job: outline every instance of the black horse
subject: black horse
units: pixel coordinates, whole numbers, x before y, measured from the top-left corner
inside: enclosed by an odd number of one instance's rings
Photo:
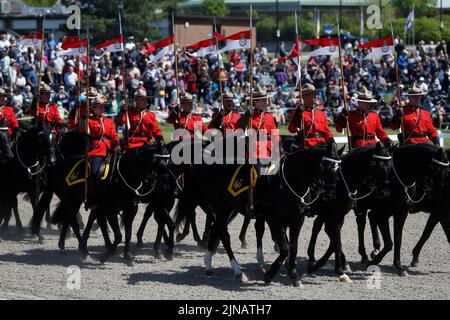
[[[339,160],[339,156],[335,144],[331,144],[305,150],[300,150],[289,155],[280,161],[280,170],[267,181],[264,193],[258,191],[261,185],[257,183],[255,197],[258,211],[268,223],[272,234],[272,238],[280,248],[280,255],[265,274],[264,279],[266,283],[270,283],[289,254],[288,270],[293,285],[298,285],[296,269],[296,262],[298,238],[304,215],[303,208],[308,205],[308,201],[313,201],[322,196],[331,198],[335,195],[335,191]],[[242,272],[231,248],[230,237],[226,226],[237,212],[245,212],[248,201],[248,192],[244,191],[239,194],[234,194],[229,191],[230,181],[237,171],[240,165],[225,164],[214,164],[212,165],[194,165],[189,182],[185,187],[177,207],[176,220],[177,227],[190,215],[194,212],[197,203],[191,199],[200,197],[206,200],[213,210],[214,218],[208,242],[208,248],[205,255],[206,274],[211,275],[213,271],[211,261],[220,239],[229,257],[236,279],[242,279]],[[247,173],[251,168],[246,164],[239,168]],[[290,227],[289,242],[286,235],[286,227]],[[249,175],[246,173],[247,181],[243,180],[243,186],[249,183]]]
[[[400,259],[403,229],[408,213],[422,211],[431,213],[425,232],[425,235],[413,252],[413,266],[417,262],[420,249],[424,242],[425,237],[431,233],[436,221],[443,221],[444,230],[448,233],[448,200],[445,196],[449,188],[448,183],[449,167],[448,156],[442,149],[428,144],[405,145],[397,148],[393,154],[393,163],[391,177],[390,194],[388,198],[375,208],[371,217],[382,234],[384,245],[383,249],[377,254],[373,254],[373,259],[368,265],[378,265],[387,253],[391,251],[394,245],[394,265],[399,276],[405,276],[409,273],[402,266]],[[394,222],[394,244],[392,240],[389,227],[389,219],[392,215]]]
[[[55,142],[51,127],[48,124],[40,123],[32,125],[21,121],[19,130],[12,149],[14,155],[12,161],[0,163],[0,175],[4,180],[0,187],[0,194],[1,216],[4,220],[3,228],[7,226],[13,209],[16,220],[16,225],[20,231],[22,227],[17,207],[18,202],[17,197],[19,193],[27,193],[34,210],[37,205],[39,196],[45,181],[45,168],[55,163]]]
[[[91,211],[92,222],[96,219],[102,231],[107,249],[101,260],[104,261],[113,254],[117,246],[121,241],[120,226],[116,215],[121,211],[131,213],[131,216],[124,213],[124,219],[126,235],[125,258],[131,259],[129,252],[129,241],[131,237],[131,224],[137,209],[138,199],[158,187],[164,186],[165,182],[161,181],[161,185],[155,185],[161,174],[167,166],[168,154],[162,154],[160,146],[148,146],[141,149],[126,153],[111,165],[110,172],[102,185],[103,189],[98,200],[98,207]],[[49,171],[49,183],[42,196],[37,209],[33,216],[32,223],[32,232],[39,236],[39,228],[45,209],[51,201],[54,192],[61,201],[54,213],[53,219],[54,223],[63,223],[59,243],[60,250],[64,250],[64,242],[67,230],[70,225],[79,242],[79,248],[83,255],[87,256],[87,241],[92,223],[88,224],[82,237],[79,230],[79,226],[76,216],[84,200],[85,188],[84,178],[77,183],[68,184],[69,172],[77,163],[85,161],[82,156],[74,155],[59,160]],[[107,230],[107,221],[115,233],[115,242],[111,243]]]
[[[362,147],[354,150],[346,154],[342,157],[342,168],[337,188],[337,196],[335,200],[330,202],[320,201],[311,206],[311,212],[318,215],[314,222],[311,238],[308,248],[308,255],[309,259],[308,272],[311,274],[320,269],[328,260],[333,253],[335,254],[335,271],[339,276],[340,282],[351,282],[351,279],[344,273],[350,270],[348,264],[342,250],[341,235],[341,230],[344,222],[345,216],[355,205],[362,207],[369,207],[371,202],[383,199],[389,195],[389,176],[391,165],[391,158],[389,150],[378,144]],[[321,229],[325,223],[325,231],[329,237],[330,243],[326,253],[316,263],[315,256],[315,247],[318,235]]]
[[[429,199],[425,200],[425,207],[430,208],[430,214],[427,221],[425,228],[422,235],[420,239],[412,251],[413,257],[411,264],[412,267],[417,267],[419,264],[419,256],[422,249],[426,242],[429,238],[437,224],[441,224],[441,225],[446,236],[448,242],[450,243],[450,198],[443,196],[436,200],[431,200]],[[442,194],[446,195],[450,194],[450,171],[447,175],[446,183]],[[446,150],[447,158],[450,158],[450,150]]]

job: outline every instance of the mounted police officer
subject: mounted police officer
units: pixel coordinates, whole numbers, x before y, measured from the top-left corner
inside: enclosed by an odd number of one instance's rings
[[[224,135],[227,130],[235,131],[237,128],[238,122],[240,118],[240,114],[234,111],[235,107],[234,98],[233,94],[229,91],[225,91],[222,96],[223,104],[223,109],[218,111],[213,114],[212,119],[208,126],[209,129],[216,129],[220,130]]]
[[[13,139],[16,135],[19,128],[19,124],[15,116],[13,107],[6,105],[7,101],[7,97],[8,95],[4,89],[0,87],[0,126],[2,130],[7,129],[10,138]]]
[[[128,141],[124,141],[124,149],[127,150],[142,147],[142,146],[151,144],[153,139],[158,143],[164,143],[163,135],[158,125],[155,114],[148,110],[148,101],[150,97],[147,96],[146,92],[142,90],[138,90],[135,94],[133,107],[128,110],[128,115],[130,126],[128,134]],[[124,109],[119,114],[117,118],[119,125],[126,125],[127,121]]]
[[[402,129],[402,133],[399,134],[399,140],[401,144],[408,144],[427,143],[430,141],[437,146],[440,146],[438,133],[433,124],[429,111],[425,110],[421,108],[421,100],[426,93],[414,83],[414,84],[410,89],[407,94],[409,102],[406,106],[397,110],[391,123],[391,129],[395,130]]]
[[[353,148],[356,148],[377,143],[376,137],[387,147],[392,147],[392,142],[383,128],[378,114],[370,109],[373,104],[377,102],[372,96],[372,93],[366,89],[365,89],[358,93],[357,99],[357,109],[349,112],[344,108],[337,118],[336,125],[336,130],[341,133],[346,128],[348,124],[351,135],[351,144]]]
[[[60,116],[57,104],[50,102],[51,94],[51,90],[50,86],[41,81],[40,88],[40,94],[39,101],[34,100],[30,109],[30,114],[35,117],[34,121],[45,123],[49,124],[52,128],[53,133],[60,135],[62,133],[64,126],[63,121]]]
[[[193,106],[194,100],[192,95],[186,92],[180,98],[180,107],[176,106],[170,113],[166,122],[173,125],[174,129],[184,129],[188,131],[190,136],[194,137],[196,133],[200,130],[202,134],[208,129],[203,122],[201,115],[195,114],[192,113]]]
[[[89,144],[87,156],[89,157],[90,169],[91,173],[88,180],[88,186],[89,192],[87,202],[87,206],[93,208],[97,200],[100,180],[103,173],[100,169],[105,164],[108,153],[111,153],[120,151],[119,138],[113,120],[104,116],[105,106],[108,104],[104,96],[91,90],[90,92],[85,94],[86,98],[90,100],[90,115],[86,112],[81,116],[82,120],[79,130],[87,134],[89,138]]]
[[[248,110],[244,116],[239,121],[239,127],[246,124],[248,129],[253,129],[254,134],[249,136],[249,149],[248,154],[249,160],[256,161],[255,167],[257,171],[257,184],[255,189],[256,201],[254,208],[250,202],[245,214],[248,217],[253,217],[260,214],[261,200],[268,191],[268,185],[270,181],[270,172],[272,164],[274,148],[271,138],[274,133],[278,144],[279,142],[279,132],[274,118],[272,114],[264,111],[268,105],[268,95],[264,88],[257,86],[252,93],[252,97],[254,109],[252,111]]]
[[[326,143],[333,140],[333,135],[328,126],[328,120],[325,112],[318,107],[315,100],[317,91],[313,84],[305,84],[302,88],[302,97],[300,98],[300,93],[296,93],[294,96],[295,99],[304,100],[304,110],[301,109],[301,105],[300,102],[289,124],[289,132],[298,134],[300,141],[299,145],[308,148],[320,143]]]

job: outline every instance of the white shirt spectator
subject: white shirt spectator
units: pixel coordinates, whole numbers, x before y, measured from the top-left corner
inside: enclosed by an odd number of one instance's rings
[[[67,72],[64,77],[64,81],[67,87],[73,87],[77,85],[78,77],[76,73],[77,72]]]

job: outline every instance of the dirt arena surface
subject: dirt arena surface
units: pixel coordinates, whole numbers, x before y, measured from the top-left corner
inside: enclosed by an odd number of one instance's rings
[[[369,275],[359,262],[356,222],[353,213],[348,214],[343,230],[343,248],[353,270],[349,275],[353,284],[341,284],[334,272],[334,258],[314,277],[305,275],[307,263],[306,252],[313,220],[307,217],[300,236],[298,266],[303,285],[298,288],[291,287],[284,267],[271,285],[265,285],[256,263],[256,244],[254,228],[252,223],[247,236],[248,249],[241,249],[238,235],[242,222],[242,215],[234,220],[229,228],[235,254],[246,278],[242,284],[236,282],[227,256],[221,246],[213,259],[214,275],[208,278],[204,272],[203,251],[196,246],[191,234],[180,244],[176,244],[176,253],[173,261],[156,260],[153,255],[153,244],[156,233],[156,222],[151,218],[144,235],[145,246],[138,250],[134,248],[135,235],[145,207],[141,206],[134,225],[133,240],[134,266],[127,265],[122,257],[123,244],[119,246],[117,254],[103,266],[97,261],[104,249],[103,239],[99,230],[93,233],[88,244],[91,255],[90,261],[84,262],[77,248],[78,244],[73,236],[66,241],[66,254],[60,254],[57,245],[59,231],[43,228],[43,234],[46,240],[44,244],[38,244],[36,238],[30,237],[28,228],[23,235],[18,235],[12,218],[8,232],[3,232],[0,244],[0,299],[226,299],[244,300],[249,299],[440,299],[450,299],[450,247],[440,226],[438,226],[423,250],[419,268],[408,268],[409,277],[399,278],[392,266],[393,253],[389,253],[381,265],[381,289],[368,288],[367,281]],[[421,213],[408,216],[403,240],[402,263],[407,266],[411,261],[411,250],[421,235],[428,215]],[[67,288],[68,266],[78,266],[81,271],[81,288],[72,290]],[[264,239],[264,250],[267,266],[277,257],[267,227]],[[27,225],[31,216],[31,208],[27,202],[20,201],[19,207],[23,223]],[[320,257],[328,245],[328,239],[322,232],[318,241],[316,258]],[[366,246],[369,253],[371,246],[371,236],[366,229]],[[199,226],[203,226],[204,214],[198,214]],[[87,222],[87,214],[83,211],[83,218]]]

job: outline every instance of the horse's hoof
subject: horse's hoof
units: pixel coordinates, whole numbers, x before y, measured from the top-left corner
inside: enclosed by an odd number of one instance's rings
[[[243,277],[242,273],[238,273],[240,274],[235,274],[235,281],[239,283],[242,283],[243,281]]]
[[[130,253],[129,252],[124,254],[124,259],[128,261],[132,261],[134,258],[134,256]]]
[[[298,288],[296,287],[300,287],[300,282],[296,279],[292,279],[291,282],[292,286]]]
[[[273,279],[272,276],[271,276],[267,273],[265,273],[264,276],[264,281],[266,284],[270,284],[271,283]]]
[[[363,266],[367,266],[369,262],[369,261],[368,257],[364,257],[361,259],[361,263]]]
[[[274,250],[276,253],[280,253],[279,248],[277,244],[274,245]]]
[[[66,252],[64,248],[60,249],[62,248],[59,249],[59,254],[63,256],[67,255],[66,254]]]
[[[173,260],[173,249],[167,249],[163,251],[163,255],[166,260],[171,261]]]
[[[21,235],[23,234],[25,230],[24,229],[21,225],[20,227],[17,227],[17,232],[20,236]]]
[[[100,263],[103,264],[107,261],[110,256],[110,254],[109,253],[105,253],[103,254],[102,254],[99,260]]]
[[[371,259],[371,260],[375,260],[375,259],[379,253],[379,250],[378,249],[374,249],[376,250],[372,251],[370,255]]]
[[[213,273],[214,273],[212,269],[209,269],[205,271],[206,276],[208,276],[208,277],[213,275]]]
[[[349,263],[346,263],[344,267],[344,272],[346,272],[351,273],[352,271],[351,267],[350,267]]]
[[[260,272],[264,274],[267,272],[266,268],[264,266],[260,266],[259,269]]]
[[[159,250],[155,250],[154,257],[157,261],[158,260],[162,259],[162,255],[160,251]]]
[[[419,266],[419,260],[417,259],[413,259],[413,260],[410,265],[415,268]]]
[[[187,235],[179,234],[176,236],[176,242],[178,242],[178,243],[182,241],[183,241],[186,236]]]
[[[400,270],[397,272],[398,276],[403,277],[407,277],[409,275],[407,271],[405,270]]]
[[[140,248],[139,249],[143,247],[144,245],[142,240],[138,240],[136,244],[136,248]]]
[[[352,281],[345,273],[343,276],[342,274],[339,278],[339,282],[341,283],[345,283],[348,284],[352,283]]]
[[[309,263],[308,261],[307,272],[308,274],[312,275],[314,273],[315,269],[315,262],[310,261]]]
[[[246,241],[242,241],[244,242],[241,242],[241,249],[247,249],[248,247],[248,245]]]
[[[197,247],[201,249],[204,249],[205,247],[204,243],[202,242],[204,241],[197,241]]]

